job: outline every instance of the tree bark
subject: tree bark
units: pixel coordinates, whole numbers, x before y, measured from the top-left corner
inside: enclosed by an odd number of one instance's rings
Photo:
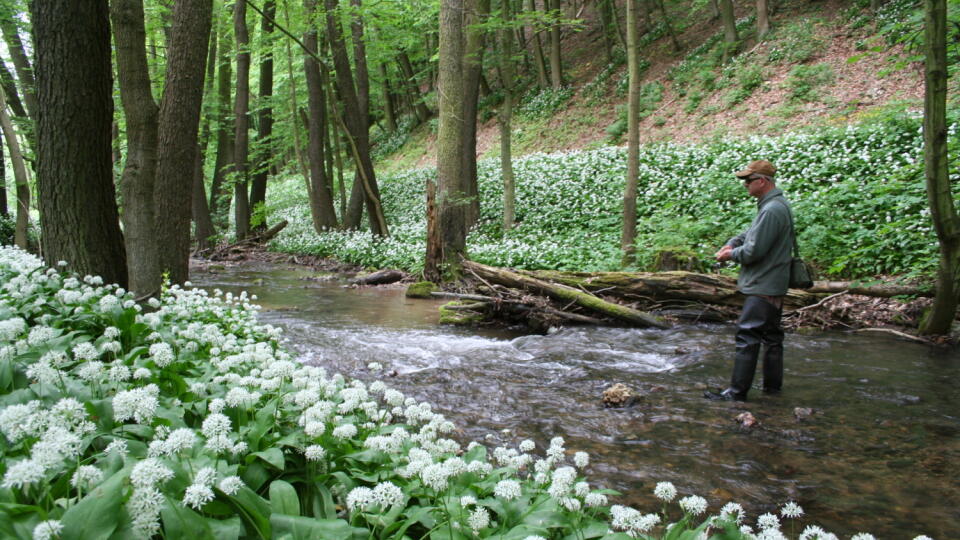
[[[273,155],[273,146],[271,141],[273,128],[273,112],[271,103],[273,92],[274,65],[272,36],[274,29],[273,22],[276,10],[275,0],[267,0],[263,6],[263,14],[261,27],[262,55],[260,66],[259,89],[258,102],[259,102],[256,162],[257,168],[252,178],[250,196],[250,207],[258,212],[259,220],[255,227],[258,232],[267,229],[265,210],[263,210],[269,173]]]
[[[571,303],[633,325],[665,329],[670,327],[667,323],[658,317],[631,308],[626,306],[605,301],[594,295],[571,286],[547,282],[536,278],[499,268],[492,267],[469,261],[463,261],[463,268],[474,273],[483,279],[510,287],[529,291],[548,296],[556,300]]]
[[[734,8],[732,0],[718,0],[720,9],[722,23],[724,28],[724,46],[723,61],[724,63],[732,57],[736,53],[737,43],[739,39],[736,27]]]
[[[29,248],[28,235],[30,198],[30,192],[26,167],[13,124],[7,112],[5,94],[4,90],[0,89],[0,128],[10,153],[14,174],[17,198],[17,209],[14,236],[15,245],[25,251]],[[6,191],[4,185],[3,192],[3,214],[7,216],[6,199]],[[4,159],[0,150],[0,162]],[[5,177],[0,177],[0,181],[5,182]]]
[[[558,89],[562,87],[563,83],[561,50],[560,19],[562,16],[562,11],[561,0],[544,0],[550,5],[549,9],[554,12],[555,21],[551,24],[550,31],[550,67],[551,85],[554,89]]]
[[[154,190],[157,166],[159,108],[153,98],[145,50],[146,38],[142,0],[114,0],[111,5],[120,92],[127,128],[127,155],[120,182],[120,188],[124,203],[122,214],[130,289],[139,295],[150,294],[160,289],[161,275],[155,233],[155,211]]]
[[[768,4],[768,0],[756,0],[757,20],[757,37],[758,41],[763,39],[770,31],[770,26]]]
[[[431,113],[425,104],[409,58],[405,51],[400,51],[397,56],[397,61],[400,68],[408,96],[414,106],[413,108],[419,124],[426,122],[430,118]]]
[[[465,220],[468,230],[476,225],[480,212],[480,205],[477,174],[476,143],[477,121],[477,111],[479,99],[479,89],[482,72],[483,53],[485,46],[485,31],[477,25],[485,21],[490,11],[490,0],[466,0],[464,18],[465,36],[464,65],[465,69],[463,111],[464,146],[462,154],[463,162],[463,188],[467,201]]]
[[[99,275],[107,282],[127,286],[125,253],[120,227],[111,167],[111,136],[113,105],[109,16],[107,1],[76,2],[72,0],[49,0],[31,3],[36,74],[37,120],[37,180],[44,260],[52,266],[65,259],[79,274]]]
[[[628,107],[628,149],[627,166],[623,204],[621,245],[623,266],[631,266],[636,262],[635,247],[637,211],[637,196],[639,169],[639,125],[640,81],[638,21],[638,0],[627,0],[626,12],[627,40],[627,55],[629,78]]]
[[[439,82],[439,124],[437,140],[437,179],[435,185],[433,179],[428,180],[428,194],[436,193],[435,212],[428,215],[427,236],[428,240],[424,274],[430,281],[456,280],[462,274],[461,259],[466,253],[466,201],[462,179],[464,162],[462,155],[465,148],[463,120],[463,105],[465,98],[464,63],[465,41],[464,23],[466,2],[462,0],[441,0],[440,13]]]
[[[607,63],[610,64],[614,62],[613,51],[615,44],[615,39],[613,35],[616,30],[613,22],[614,12],[612,4],[612,0],[597,0],[596,7],[600,24],[600,31],[603,37]]]
[[[205,189],[204,166],[206,159],[208,145],[211,135],[211,115],[207,114],[201,118],[202,125],[195,164],[192,203],[192,214],[198,251],[209,247],[210,238],[216,233],[211,216]],[[208,102],[212,99],[213,85],[216,73],[218,37],[218,32],[215,26],[211,31],[204,84],[203,99]]]
[[[550,86],[547,70],[545,58],[540,38],[540,30],[535,24],[531,23],[530,29],[534,60],[537,70],[537,77],[538,85],[542,90]],[[527,12],[536,12],[535,0],[526,0],[527,4]]]
[[[250,62],[249,37],[246,20],[246,2],[237,0],[234,7],[234,31],[237,44],[237,67],[234,109],[235,126],[234,145],[234,171],[235,175],[234,196],[235,236],[238,241],[245,239],[250,233],[250,214],[248,190],[249,166],[248,162],[249,150],[249,78]]]
[[[389,234],[386,221],[380,202],[380,197],[372,162],[369,152],[368,117],[366,111],[361,110],[361,99],[355,86],[346,47],[340,25],[336,16],[339,0],[325,0],[327,30],[334,62],[337,85],[344,110],[342,117],[335,113],[348,137],[348,150],[353,158],[356,166],[369,218],[371,232],[378,236],[385,236]]]
[[[0,214],[5,218],[9,218],[9,212],[7,196],[5,163],[4,156],[4,145],[0,143]],[[0,132],[0,139],[5,140],[2,132]],[[0,87],[0,93],[4,92],[3,91],[2,87]]]
[[[291,129],[293,136],[293,148],[299,169],[305,182],[305,185],[308,191],[308,196],[311,188],[310,179],[310,172],[302,147],[300,132],[301,123],[298,118],[299,106],[298,102],[297,81],[294,74],[294,61],[290,40],[285,40],[285,45],[287,60],[287,72],[290,83],[290,113]],[[284,3],[284,14],[286,27],[290,26],[289,12],[288,5]],[[317,0],[313,0],[314,6]]]
[[[20,99],[14,78],[7,68],[4,59],[0,56],[0,85],[5,93],[7,102],[15,116],[22,118],[29,118]]]
[[[515,84],[513,50],[513,34],[510,27],[513,19],[511,0],[501,0],[502,4],[501,12],[504,26],[500,30],[501,63],[500,68],[504,97],[499,113],[500,141],[500,156],[503,186],[503,220],[502,225],[504,230],[512,229],[515,223],[515,179],[512,165],[511,128],[513,100],[513,89]]]
[[[396,118],[396,114],[393,101],[393,94],[390,83],[387,67],[385,63],[379,62],[379,69],[383,91],[384,111],[384,116],[388,133],[395,133],[398,128]]]
[[[947,13],[946,0],[924,0],[925,20],[925,38],[924,42],[925,64],[924,118],[923,125],[925,177],[932,222],[939,241],[940,261],[937,273],[937,291],[932,307],[920,323],[920,334],[946,334],[950,332],[960,298],[960,220],[955,207],[948,170],[948,157],[946,112],[947,78],[946,33]]]
[[[235,128],[231,118],[232,114],[231,92],[232,80],[231,39],[229,32],[223,32],[218,54],[219,71],[217,77],[217,143],[215,163],[209,198],[209,205],[211,216],[222,231],[227,229],[227,220],[226,215],[229,209],[231,197],[231,191],[225,180],[226,175],[231,171],[235,156],[234,143]]]
[[[319,63],[309,54],[304,56],[304,66],[308,95],[308,142],[307,153],[310,171],[309,191],[311,214],[314,228],[317,233],[337,227],[337,221],[329,179],[325,165],[325,143],[328,127],[325,90]],[[311,24],[304,36],[304,43],[311,52],[318,53],[318,38],[316,28]],[[305,6],[309,19],[316,10],[316,0],[306,0]]]
[[[652,0],[655,2],[661,13],[667,33],[671,40],[674,50],[678,52],[682,50],[682,47],[671,23],[670,15],[666,11],[663,0]]]
[[[168,42],[164,92],[160,107],[158,136],[159,142],[157,170],[154,199],[156,203],[156,236],[161,271],[168,272],[171,283],[183,283],[189,279],[190,236],[193,189],[193,175],[198,149],[198,132],[203,93],[205,58],[211,28],[212,4],[209,0],[181,0],[174,5],[170,35]]]
[[[36,123],[38,106],[36,95],[36,85],[33,71],[26,53],[15,22],[11,19],[5,19],[0,23],[0,27],[19,80],[21,84],[21,90],[29,117]]]

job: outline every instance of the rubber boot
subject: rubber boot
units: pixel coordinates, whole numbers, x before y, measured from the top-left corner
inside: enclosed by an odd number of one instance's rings
[[[740,399],[745,399],[752,385],[761,345],[771,312],[778,309],[762,298],[755,296],[747,296],[738,323],[738,328],[735,339],[736,345],[735,361],[729,389]]]

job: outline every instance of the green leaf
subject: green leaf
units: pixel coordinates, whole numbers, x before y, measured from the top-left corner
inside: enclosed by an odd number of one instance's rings
[[[123,487],[131,469],[124,468],[111,476],[99,485],[75,505],[66,512],[61,519],[64,529],[61,538],[65,540],[73,539],[82,540],[108,539],[118,526],[122,517]]]
[[[300,502],[295,488],[289,483],[283,480],[278,480],[273,481],[270,485],[269,490],[269,498],[271,506],[273,512],[287,515],[300,516]]]
[[[215,539],[220,540],[237,540],[244,535],[244,529],[242,521],[237,515],[233,517],[225,520],[216,520],[208,519],[207,522],[210,527]]]
[[[238,512],[247,524],[256,530],[262,538],[272,538],[270,521],[271,509],[270,503],[255,493],[248,487],[244,486],[234,495],[230,496],[226,496],[226,499],[237,508]]]
[[[189,538],[193,540],[214,538],[213,533],[208,524],[208,520],[190,508],[186,507],[179,501],[166,496],[166,502],[161,510],[161,515],[165,538]]]
[[[355,532],[360,532],[365,536],[370,532],[362,528],[358,531],[347,522],[341,519],[319,519],[279,514],[273,514],[270,518],[270,522],[276,535],[289,534],[296,540],[349,540],[353,538]]]
[[[284,470],[285,464],[285,457],[282,451],[278,448],[270,448],[266,450],[249,454],[252,456],[257,457],[281,471]]]
[[[336,508],[332,496],[328,487],[318,482],[319,483],[315,483],[315,489],[319,497],[315,497],[314,499],[319,501],[321,506],[321,511],[314,516],[318,517],[322,517],[331,519],[336,517]]]

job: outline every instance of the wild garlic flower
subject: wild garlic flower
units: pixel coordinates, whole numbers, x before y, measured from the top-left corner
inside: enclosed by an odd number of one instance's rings
[[[729,502],[720,509],[720,518],[723,519],[731,520],[738,524],[745,518],[745,511],[740,503]]]
[[[172,363],[175,359],[175,354],[172,348],[169,344],[162,342],[151,344],[149,351],[150,357],[158,367],[162,368]]]
[[[426,465],[420,472],[420,478],[426,486],[439,492],[447,489],[448,485],[448,480],[449,474],[447,468],[441,464],[437,463]]]
[[[789,540],[779,529],[770,528],[768,529],[764,529],[755,535],[755,540]]]
[[[234,495],[245,485],[239,476],[230,476],[221,480],[218,487],[221,491],[228,495]]]
[[[105,328],[102,335],[107,339],[112,340],[117,338],[121,336],[121,331],[117,328],[113,326]]]
[[[28,366],[25,373],[28,378],[39,382],[44,385],[51,385],[56,384],[67,377],[61,371],[52,366],[49,362],[42,359]]]
[[[804,512],[802,508],[796,502],[790,501],[783,506],[780,511],[781,516],[785,518],[798,518],[803,516]]]
[[[373,490],[373,497],[375,501],[381,505],[381,508],[387,508],[404,502],[405,496],[401,488],[388,481],[379,483]]]
[[[370,506],[375,502],[373,491],[370,488],[361,486],[354,488],[348,493],[346,501],[349,511],[364,510]]]
[[[526,537],[522,540],[547,540],[547,539],[541,536],[537,535],[531,535]]]
[[[44,467],[32,459],[25,459],[8,466],[3,478],[2,487],[7,489],[12,488],[21,488],[27,485],[44,480],[45,471]]]
[[[758,517],[757,521],[757,525],[761,530],[770,529],[775,529],[779,530],[780,526],[780,521],[777,515],[770,513],[766,513]]]
[[[358,432],[357,427],[352,424],[343,424],[333,429],[332,434],[335,438],[342,440],[351,438],[356,436]]]
[[[37,437],[44,428],[44,416],[38,413],[42,407],[42,402],[34,400],[24,404],[9,405],[0,412],[0,430],[10,443],[16,443],[26,437]]]
[[[136,488],[127,503],[127,510],[132,519],[132,529],[135,536],[146,539],[151,538],[159,532],[160,528],[159,518],[161,509],[165,503],[164,495],[158,490],[154,488]]]
[[[797,540],[837,540],[837,537],[831,533],[827,532],[820,527],[815,525],[809,525],[803,530]]]
[[[114,362],[108,372],[108,378],[110,381],[115,383],[124,382],[130,379],[132,375],[130,369],[125,365],[118,362]]]
[[[665,502],[671,502],[676,497],[677,491],[674,485],[670,482],[658,482],[654,490],[654,495],[659,499]]]
[[[94,465],[83,465],[78,467],[71,478],[70,482],[73,487],[81,489],[89,489],[93,487],[101,481],[103,476],[102,471]]]
[[[514,480],[502,480],[496,484],[494,491],[494,495],[499,498],[507,500],[512,500],[520,497],[522,491],[520,482]]]
[[[612,529],[624,531],[631,536],[647,532],[660,522],[660,517],[655,514],[642,514],[635,509],[620,505],[613,505],[610,510]]]
[[[563,459],[565,451],[564,444],[564,438],[559,436],[552,439],[551,438],[550,445],[546,451],[547,456],[556,460],[560,460]]]
[[[582,469],[588,466],[590,461],[589,454],[585,452],[579,451],[574,454],[574,463],[578,469]]]
[[[852,536],[850,540],[876,540],[876,539],[872,534],[866,533],[858,533],[853,536]]]
[[[304,452],[305,456],[308,461],[319,461],[323,459],[326,455],[326,451],[324,447],[320,445],[310,445],[305,448]]]
[[[94,345],[89,342],[82,342],[73,347],[72,352],[75,359],[80,360],[94,360],[99,357],[99,353]]]
[[[123,439],[114,439],[105,447],[104,452],[107,456],[108,455],[115,453],[121,456],[125,456],[128,452],[127,441]]]
[[[135,488],[147,490],[153,489],[159,484],[163,484],[174,476],[173,471],[168,468],[157,458],[147,458],[135,464],[130,475],[130,479]]]
[[[49,540],[57,536],[59,536],[63,529],[62,523],[58,520],[47,520],[36,525],[33,531],[33,540]]]
[[[575,484],[573,489],[575,494],[580,497],[584,497],[590,492],[590,488],[588,482],[582,481]]]
[[[121,422],[132,419],[139,424],[149,423],[155,415],[158,404],[159,389],[156,385],[152,384],[145,387],[119,392],[113,397],[114,420]]]
[[[213,486],[216,479],[216,470],[211,467],[205,467],[197,471],[194,477],[194,484]]]
[[[536,445],[534,441],[528,439],[521,442],[518,447],[521,452],[529,452],[535,449]]]
[[[383,370],[383,365],[378,362],[370,362],[367,366],[367,368],[371,371],[378,372]]]
[[[479,533],[480,530],[486,528],[490,523],[490,515],[487,509],[482,507],[478,507],[472,511],[468,519],[468,524],[475,535]]]
[[[105,371],[104,364],[99,361],[88,361],[80,366],[77,372],[77,376],[81,379],[90,382],[100,382],[104,377]]]
[[[466,508],[471,505],[477,504],[477,500],[475,497],[468,495],[460,497],[460,503],[461,507]]]
[[[594,492],[587,494],[584,498],[584,502],[587,507],[595,508],[600,507],[606,506],[608,502],[607,496],[601,493]]]
[[[202,424],[201,430],[203,435],[208,438],[212,438],[224,435],[229,434],[231,430],[231,420],[226,416],[221,413],[212,413],[205,418]]]
[[[141,367],[136,369],[133,373],[133,378],[136,380],[141,380],[150,378],[152,374],[148,368]]]
[[[704,498],[694,495],[682,498],[679,502],[680,507],[686,512],[696,516],[705,512],[708,504]]]
[[[183,504],[197,510],[201,509],[205,504],[213,500],[216,496],[210,486],[203,484],[192,484],[186,489],[183,500]]]

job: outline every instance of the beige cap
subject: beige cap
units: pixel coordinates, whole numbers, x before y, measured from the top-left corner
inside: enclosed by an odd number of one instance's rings
[[[739,178],[744,178],[754,174],[760,174],[768,177],[772,177],[775,175],[776,169],[774,165],[765,160],[757,160],[752,162],[744,169],[735,173],[735,176]]]

